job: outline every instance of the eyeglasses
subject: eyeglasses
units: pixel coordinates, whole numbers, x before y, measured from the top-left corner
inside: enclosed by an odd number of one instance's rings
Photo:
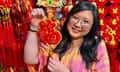
[[[74,24],[78,24],[78,23],[82,25],[83,26],[89,26],[90,24],[90,22],[88,20],[84,19],[85,20],[81,20],[76,16],[71,16],[71,20],[73,23]]]

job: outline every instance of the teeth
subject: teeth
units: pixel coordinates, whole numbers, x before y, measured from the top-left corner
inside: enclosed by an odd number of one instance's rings
[[[77,32],[75,33],[79,32],[83,31],[76,28],[72,27],[73,32]]]
[[[78,32],[80,31],[74,28],[72,28],[72,31],[74,32]]]

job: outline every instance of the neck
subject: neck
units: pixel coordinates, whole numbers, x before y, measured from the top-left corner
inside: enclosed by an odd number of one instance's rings
[[[82,38],[78,39],[73,39],[71,44],[71,48],[79,48],[81,45],[84,39]]]

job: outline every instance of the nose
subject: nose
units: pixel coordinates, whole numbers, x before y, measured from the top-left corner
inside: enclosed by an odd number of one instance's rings
[[[74,24],[75,26],[75,27],[83,29],[82,28],[82,23],[80,19],[78,22]]]

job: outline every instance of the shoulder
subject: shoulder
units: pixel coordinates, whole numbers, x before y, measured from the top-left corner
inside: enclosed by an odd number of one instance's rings
[[[101,56],[107,55],[108,51],[107,53],[107,48],[104,40],[101,40],[99,44],[98,45],[97,50],[97,54],[98,58],[101,58]]]
[[[100,50],[105,50],[106,49],[106,45],[104,40],[101,40],[97,47],[98,52]]]
[[[104,71],[109,72],[111,71],[109,71],[110,69],[109,56],[108,55],[107,48],[105,44],[104,40],[100,40],[102,41],[98,44],[97,53],[97,58],[99,61],[97,63],[97,67],[96,65],[97,70],[101,71],[102,72],[106,72]]]

